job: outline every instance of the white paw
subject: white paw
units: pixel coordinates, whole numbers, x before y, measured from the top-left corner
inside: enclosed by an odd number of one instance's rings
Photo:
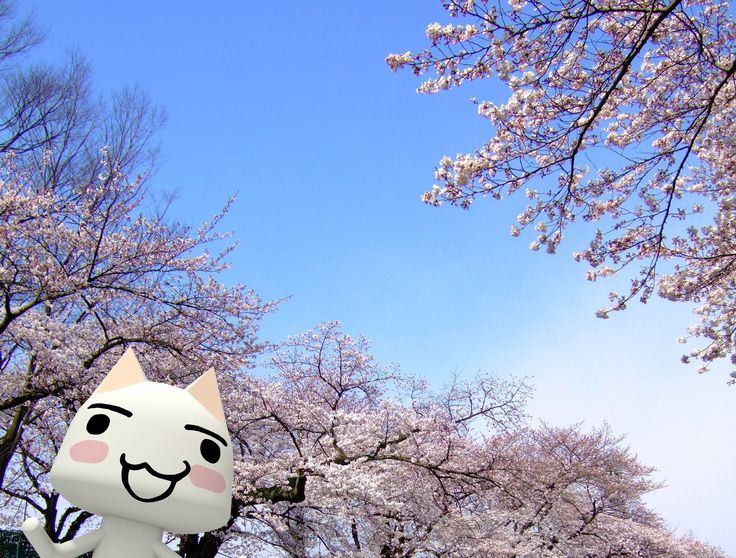
[[[21,528],[24,533],[27,533],[35,530],[41,528],[40,522],[39,522],[38,518],[32,517],[28,518],[22,523]]]

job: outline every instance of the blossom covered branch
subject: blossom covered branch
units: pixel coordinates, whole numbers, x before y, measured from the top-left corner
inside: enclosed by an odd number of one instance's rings
[[[682,360],[699,359],[705,371],[711,361],[729,356],[735,365],[736,302],[732,285],[734,268],[733,187],[736,170],[733,115],[736,104],[736,28],[727,2],[696,0],[565,0],[561,1],[446,1],[448,14],[461,23],[427,27],[430,47],[419,53],[392,54],[386,59],[392,70],[407,67],[425,79],[418,91],[430,93],[461,86],[464,82],[496,77],[509,87],[509,98],[503,105],[477,100],[478,113],[493,126],[493,137],[474,153],[442,158],[436,172],[437,184],[422,197],[429,205],[448,203],[469,209],[475,198],[489,196],[500,200],[525,186],[528,204],[510,230],[515,237],[531,226],[537,232],[530,249],[556,252],[568,226],[579,221],[596,224],[591,242],[574,257],[590,265],[589,280],[617,275],[630,265],[641,266],[625,294],[611,293],[611,305],[598,311],[600,318],[624,308],[632,298],[645,302],[656,292],[668,300],[699,303],[700,323],[688,330],[688,336],[705,339],[706,345],[691,351]],[[698,216],[702,213],[712,216],[711,225]]]

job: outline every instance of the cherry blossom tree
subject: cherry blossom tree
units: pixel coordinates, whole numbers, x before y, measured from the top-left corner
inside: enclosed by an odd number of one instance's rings
[[[203,368],[205,364],[229,371],[248,365],[260,346],[255,339],[257,321],[272,307],[243,286],[226,287],[215,278],[226,267],[227,247],[220,255],[209,256],[206,247],[222,237],[215,229],[224,212],[192,233],[188,227],[167,222],[164,215],[145,209],[146,192],[139,179],[130,183],[112,160],[105,160],[105,173],[90,183],[81,183],[72,188],[44,188],[32,178],[39,170],[17,167],[13,156],[6,156],[0,170],[0,298],[0,380],[3,386],[0,402],[5,432],[2,441],[6,466],[31,415],[33,405],[47,397],[56,397],[58,403],[74,411],[127,345],[135,344],[144,359],[163,376],[182,377],[181,369]]]
[[[536,234],[530,249],[556,252],[569,225],[581,221],[589,223],[592,241],[573,256],[589,265],[588,280],[614,276],[639,265],[625,294],[610,293],[611,305],[598,311],[600,318],[622,309],[634,298],[646,303],[655,292],[667,300],[697,303],[698,322],[681,341],[694,337],[706,342],[682,358],[700,360],[704,372],[713,360],[729,357],[736,365],[736,323],[734,227],[734,113],[736,89],[736,28],[728,3],[715,0],[563,0],[559,2],[529,1],[448,0],[443,3],[456,23],[428,25],[429,48],[420,52],[388,55],[387,62],[392,69],[408,68],[425,79],[418,91],[430,94],[494,76],[510,89],[505,104],[476,100],[479,115],[488,120],[493,130],[492,138],[473,153],[442,158],[435,173],[437,182],[422,198],[432,206],[447,202],[468,209],[476,198],[488,196],[501,199],[525,187],[528,204],[510,230],[514,237],[532,226]]]
[[[74,538],[92,517],[90,513],[69,505],[60,500],[60,495],[52,490],[45,477],[50,470],[59,448],[64,434],[73,414],[57,404],[56,398],[48,397],[36,403],[29,413],[23,435],[19,440],[16,455],[9,463],[6,476],[6,481],[2,489],[4,516],[2,523],[18,525],[30,510],[42,516],[45,525],[56,542],[65,542]]]
[[[153,139],[164,118],[139,89],[119,90],[104,102],[98,101],[90,85],[88,65],[76,55],[60,67],[27,62],[26,56],[41,37],[32,19],[17,19],[12,1],[0,1],[0,228],[0,480],[1,488],[9,464],[21,444],[24,428],[42,416],[33,407],[51,396],[57,406],[73,411],[127,346],[136,345],[139,353],[162,375],[179,379],[183,370],[197,371],[209,364],[225,371],[247,366],[261,347],[256,339],[257,321],[273,307],[242,285],[227,286],[218,280],[232,248],[217,229],[231,202],[223,200],[224,210],[195,231],[166,217],[169,200],[154,197],[146,186],[158,151]]]
[[[328,323],[284,343],[269,357],[267,377],[241,378],[228,396],[228,416],[241,456],[237,466],[236,517],[223,536],[225,554],[255,553],[257,549],[289,557],[324,556],[356,557],[625,556],[630,555],[723,557],[719,550],[670,533],[655,513],[648,509],[641,498],[659,485],[651,479],[652,469],[642,465],[607,427],[584,433],[579,426],[560,428],[526,426],[524,403],[530,392],[523,383],[485,375],[466,381],[457,380],[437,393],[396,367],[382,367],[371,357],[367,340],[342,334],[337,323]]]
[[[397,366],[381,367],[370,354],[367,340],[343,334],[334,321],[285,342],[269,356],[267,377],[240,379],[235,390],[226,390],[231,428],[243,458],[236,467],[236,498],[240,503],[240,514],[231,528],[225,548],[242,549],[242,544],[275,549],[288,556],[308,556],[320,551],[336,556],[377,555],[383,545],[388,549],[393,510],[400,509],[405,489],[406,475],[420,483],[436,475],[452,474],[441,470],[444,462],[461,449],[471,421],[492,429],[505,430],[521,423],[528,389],[522,382],[508,382],[489,375],[470,382],[455,382],[440,394],[433,394],[423,382],[403,373]],[[418,488],[415,495],[423,500],[428,494]],[[371,534],[376,525],[381,534]],[[391,487],[401,489],[393,494]]]
[[[267,378],[258,378],[242,370],[225,369],[218,375],[226,413],[238,459],[231,522],[218,532],[180,537],[179,548],[184,557],[213,558],[222,545],[234,549],[257,543],[295,553],[312,548],[316,539],[328,537],[331,529],[340,529],[341,504],[352,488],[361,486],[367,498],[378,478],[386,478],[405,467],[422,472],[438,466],[460,441],[460,433],[468,431],[468,420],[483,421],[496,428],[507,428],[523,419],[522,404],[528,390],[522,383],[508,383],[489,376],[471,384],[456,383],[440,397],[431,395],[421,383],[401,373],[396,367],[380,367],[369,353],[367,340],[341,334],[336,323],[329,323],[288,341],[270,354]],[[73,412],[57,403],[57,395],[38,401],[33,408],[16,459],[11,462],[4,493],[9,498],[3,507],[17,509],[12,521],[20,523],[30,507],[45,517],[50,537],[63,542],[91,527],[92,516],[59,500],[46,478]],[[169,371],[157,360],[146,366],[149,378],[171,382]],[[410,463],[413,458],[422,460],[421,466]],[[339,548],[341,541],[334,541],[329,548]],[[188,381],[182,376],[176,382],[184,384]]]
[[[159,151],[153,139],[164,118],[139,89],[123,89],[100,102],[91,87],[89,65],[76,54],[65,64],[54,66],[28,61],[28,55],[42,37],[32,18],[18,19],[13,2],[0,0],[0,309],[0,484],[4,522],[17,523],[30,509],[43,516],[52,541],[70,540],[93,520],[88,512],[68,507],[52,489],[45,478],[70,418],[127,346],[133,345],[154,380],[186,385],[210,365],[226,373],[248,367],[262,347],[256,337],[258,322],[273,306],[242,285],[227,286],[219,279],[233,247],[217,229],[232,200],[225,202],[223,211],[195,230],[167,218],[168,199],[153,196],[146,185]]]
[[[606,427],[584,433],[581,428],[528,427],[523,409],[530,390],[521,382],[486,376],[454,382],[437,392],[394,366],[380,366],[370,354],[368,341],[341,333],[338,323],[326,323],[269,351],[262,367],[219,374],[221,389],[237,458],[231,521],[217,532],[179,537],[179,552],[186,558],[214,558],[218,551],[228,555],[379,557],[583,556],[724,557],[720,551],[693,540],[672,535],[641,498],[657,486],[650,473]],[[5,494],[13,497],[2,508],[14,507],[22,520],[24,504],[44,515],[54,536],[63,541],[90,527],[94,519],[81,510],[65,506],[52,491],[45,477],[71,413],[48,399],[39,402],[32,410],[37,416],[21,441],[23,460],[13,460]],[[150,377],[162,379],[153,369],[145,370]]]

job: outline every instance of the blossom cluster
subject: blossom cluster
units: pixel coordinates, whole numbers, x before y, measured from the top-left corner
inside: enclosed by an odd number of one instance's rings
[[[530,427],[523,409],[530,390],[523,382],[488,375],[456,380],[437,393],[395,366],[382,366],[374,360],[367,339],[346,335],[334,321],[283,342],[265,354],[259,374],[231,371],[218,377],[236,458],[231,522],[225,529],[202,537],[224,553],[272,553],[292,557],[316,555],[335,557],[414,556],[420,557],[477,558],[496,555],[557,556],[645,555],[654,558],[724,558],[719,550],[672,534],[641,498],[657,486],[650,473],[607,426],[586,432],[579,427]],[[5,511],[16,510],[18,522],[28,501],[47,517],[57,518],[59,534],[64,536],[92,520],[78,509],[66,508],[51,492],[46,476],[57,443],[71,415],[54,397],[39,405],[39,413],[21,442],[27,459],[14,461],[6,493],[15,495]]]
[[[586,221],[593,229],[592,241],[574,257],[589,264],[591,278],[611,276],[640,265],[628,291],[598,312],[602,318],[636,298],[645,303],[655,292],[670,300],[700,303],[700,323],[689,330],[690,336],[705,340],[708,344],[689,353],[704,364],[728,356],[736,363],[736,328],[732,290],[736,258],[730,245],[736,163],[734,144],[736,100],[736,26],[728,2],[689,0],[608,0],[593,3],[586,0],[494,2],[446,2],[449,15],[460,23],[430,25],[427,32],[431,45],[424,51],[388,57],[393,70],[407,67],[425,79],[418,90],[429,93],[462,85],[464,81],[495,78],[505,83],[510,91],[505,104],[477,100],[478,113],[492,125],[492,137],[473,153],[441,158],[435,175],[437,182],[421,199],[435,206],[446,202],[467,209],[479,197],[502,199],[525,185],[537,192],[510,231],[515,237],[532,225],[538,233],[529,248],[556,252],[568,225]],[[682,226],[688,221],[701,224],[700,213],[713,218],[710,225],[694,228]]]
[[[723,557],[719,550],[672,534],[641,498],[659,485],[651,479],[652,468],[642,465],[608,426],[586,432],[578,426],[560,428],[527,426],[523,408],[529,389],[521,382],[482,375],[472,379],[456,379],[442,391],[434,393],[395,366],[380,366],[370,353],[367,339],[346,335],[334,321],[284,342],[265,358],[266,374],[242,379],[225,390],[226,405],[242,451],[238,469],[239,498],[244,501],[233,537],[291,556],[443,556],[465,558],[499,555],[572,556],[628,554],[658,557]],[[264,496],[274,484],[288,493],[272,502]],[[290,490],[296,478],[305,479],[303,495]]]

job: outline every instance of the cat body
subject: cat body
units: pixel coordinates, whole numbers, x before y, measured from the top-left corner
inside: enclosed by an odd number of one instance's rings
[[[29,518],[21,527],[41,558],[70,558],[92,550],[94,558],[166,558],[179,556],[161,542],[163,531],[182,534],[203,532],[221,527],[229,521],[233,470],[232,444],[227,430],[214,371],[208,371],[185,389],[146,380],[133,352],[129,349],[81,408],[71,423],[50,473],[51,484],[61,495],[75,506],[102,517],[101,528],[66,543],[56,544],[51,542],[37,519]]]

